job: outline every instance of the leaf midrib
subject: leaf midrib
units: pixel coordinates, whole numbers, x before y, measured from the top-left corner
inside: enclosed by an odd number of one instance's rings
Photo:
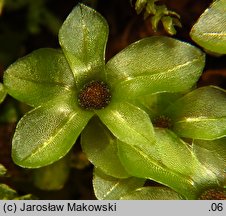
[[[31,79],[18,76],[12,75],[14,76],[10,76],[20,80],[34,83],[41,85],[48,85],[46,86],[50,85],[55,86],[53,85],[58,86],[66,90],[67,91],[72,91],[70,90],[74,87],[73,85],[69,85],[61,82],[51,81],[35,80]]]
[[[29,158],[34,156],[40,152],[41,150],[42,152],[44,148],[56,138],[58,134],[60,134],[61,130],[62,132],[63,130],[77,114],[78,113],[74,112],[67,118],[69,119],[65,122],[64,120],[61,124],[61,128],[60,126],[59,130],[56,130],[55,133],[51,134],[53,135],[49,137],[43,144],[39,145],[34,149],[33,149],[31,153],[22,159],[21,162],[23,162],[27,160]]]
[[[188,178],[188,176],[186,176],[173,170],[172,170],[164,165],[165,164],[160,164],[155,161],[151,160],[151,158],[147,155],[136,146],[132,145],[129,146],[132,148],[146,160],[151,164],[152,164],[158,168],[163,171],[163,173],[167,172],[168,173],[171,175],[172,179],[176,177],[183,180],[180,182],[186,182],[187,184],[188,185],[192,187],[194,191],[198,189],[195,187],[195,183],[193,179],[192,178]],[[169,186],[171,186],[162,181],[157,180],[148,176],[145,177],[148,178],[163,184]],[[179,188],[175,187],[173,187],[176,191],[180,192],[180,186]],[[173,172],[175,176],[172,176],[171,173],[172,172]],[[164,169],[165,166],[167,169]],[[167,171],[168,168],[169,171]],[[128,145],[127,143],[126,145]]]

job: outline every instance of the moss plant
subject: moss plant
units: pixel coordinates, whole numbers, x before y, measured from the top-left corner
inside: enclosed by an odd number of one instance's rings
[[[88,158],[95,166],[93,183],[96,196],[100,199],[168,199],[198,199],[205,191],[222,190],[225,185],[225,156],[226,114],[224,108],[226,104],[226,95],[224,90],[212,86],[195,89],[195,85],[202,73],[205,63],[205,53],[196,47],[189,44],[172,38],[160,36],[145,38],[130,45],[105,63],[105,51],[108,35],[108,26],[104,18],[94,10],[82,4],[78,4],[69,15],[63,24],[59,32],[60,50],[46,48],[37,50],[18,60],[8,68],[4,74],[4,85],[8,94],[20,101],[29,105],[34,108],[24,115],[17,125],[12,144],[12,157],[15,163],[26,168],[37,168],[50,165],[67,155],[81,133],[81,146]],[[147,179],[151,179],[168,187],[153,188],[149,187],[143,187]]]

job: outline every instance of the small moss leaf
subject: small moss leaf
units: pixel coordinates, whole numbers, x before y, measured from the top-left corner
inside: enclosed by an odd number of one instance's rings
[[[134,190],[143,186],[145,182],[145,179],[138,178],[132,177],[124,179],[119,179],[109,176],[97,169],[95,169],[94,173],[93,184],[95,196],[100,200],[117,200],[121,197]]]
[[[48,165],[58,160],[64,156],[71,148],[75,142],[78,136],[81,132],[89,120],[92,116],[92,113],[88,113],[80,109],[73,106],[67,105],[69,104],[60,105],[58,100],[56,103],[50,103],[32,110],[26,114],[24,116],[19,122],[16,129],[13,139],[12,144],[12,156],[15,163],[23,167],[32,168],[37,168],[43,166]]]
[[[131,192],[120,198],[122,200],[181,200],[182,198],[181,196],[171,189],[166,187],[141,187]]]
[[[98,118],[94,118],[90,120],[90,121],[83,131],[81,135],[81,143],[82,149],[88,158],[94,165],[96,167],[97,167],[102,170],[108,175],[118,178],[125,178],[129,177],[129,175],[125,170],[120,161],[117,155],[117,140],[106,127],[106,126],[101,123]]]
[[[64,95],[66,97],[70,92],[75,90],[74,80],[73,75],[65,58],[62,52],[54,49],[45,48],[37,50],[26,56],[18,60],[9,67],[4,74],[4,84],[8,93],[15,98],[32,106],[36,107],[53,99],[56,97]]]
[[[226,0],[218,0],[213,2],[211,6],[207,9],[205,11],[200,17],[197,22],[193,27],[191,30],[190,35],[193,40],[198,44],[207,50],[216,53],[222,54],[226,54]]]
[[[212,86],[199,88],[187,94],[183,97],[178,100],[169,107],[166,111],[166,115],[172,119],[174,125],[172,129],[175,133],[182,137],[197,139],[201,139],[210,140],[217,139],[226,136],[226,92],[222,89]]]
[[[205,56],[199,49],[194,47],[189,44],[167,37],[160,37],[156,36],[156,37],[145,38],[132,44],[119,53],[108,62],[106,66],[106,72],[109,83],[113,85],[115,89],[113,93],[115,97],[125,99],[133,99],[139,96],[144,95],[161,92],[175,92],[184,91],[194,86],[201,74],[204,66]]]
[[[59,32],[59,41],[62,48],[69,63],[74,74],[77,85],[80,87],[85,83],[88,74],[91,79],[91,77],[95,78],[96,74],[99,74],[102,69],[105,63],[105,49],[108,36],[108,25],[106,21],[99,13],[88,7],[82,4],[78,4],[69,15],[63,24]]]

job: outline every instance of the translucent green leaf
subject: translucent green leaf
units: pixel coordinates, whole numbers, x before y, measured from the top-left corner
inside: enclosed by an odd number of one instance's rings
[[[212,52],[223,54],[226,54],[226,0],[216,0],[218,1],[214,1],[210,8],[206,9],[205,11],[198,20],[196,24],[193,27],[190,33],[191,38],[198,44],[208,50]]]
[[[139,188],[134,191],[131,192],[122,197],[121,196],[121,200],[178,200],[182,199],[182,197],[174,191],[168,188],[164,187],[141,187],[143,188]]]
[[[13,64],[8,68],[4,74],[4,84],[9,94],[15,98],[32,106],[37,106],[55,98],[58,96],[67,95],[70,91],[74,91],[75,85],[73,75],[65,58],[62,52],[58,50],[45,48],[47,49],[40,49],[20,59]]]
[[[68,180],[70,167],[69,164],[69,157],[66,156],[50,165],[36,169],[33,172],[33,177],[34,185],[40,189],[43,190],[59,190],[63,188],[67,180]]]
[[[10,200],[16,197],[17,195],[16,191],[12,189],[8,186],[4,184],[0,184],[0,200]]]
[[[121,197],[134,190],[144,185],[145,179],[143,179],[132,177],[125,179],[118,179],[107,175],[100,171],[101,170],[96,169],[94,173],[93,184],[95,195],[99,200],[117,200]]]
[[[125,170],[120,161],[117,154],[117,144],[116,139],[110,132],[97,118],[93,118],[88,124],[83,131],[81,135],[81,143],[83,151],[87,156],[90,161],[94,164],[94,166],[102,170],[108,175],[113,176],[117,178],[124,178],[129,177],[129,175]]]
[[[0,165],[0,176],[1,176],[5,175],[7,171],[5,167],[1,164]]]
[[[146,178],[151,179],[167,186],[168,186],[184,196],[188,199],[194,199],[199,191],[206,187],[210,185],[217,185],[216,176],[210,171],[200,164],[193,154],[182,140],[178,139],[173,133],[167,130],[161,129],[156,129],[156,143],[154,147],[150,145],[148,146],[144,145],[140,143],[135,146],[120,142],[118,142],[119,156],[122,162],[126,169],[131,175],[142,178]],[[156,155],[153,154],[153,147],[158,154]]]
[[[160,92],[173,92],[184,91],[192,87],[196,83],[202,72],[204,66],[205,56],[200,50],[186,43],[167,37],[156,37],[158,36],[144,39],[132,44],[112,58],[106,65],[107,75],[108,82],[113,86],[113,93],[115,97],[122,98],[131,99],[136,97],[142,95]]]
[[[201,140],[194,140],[193,143],[193,150],[195,154],[199,160],[202,164],[213,172],[215,173],[222,185],[226,185],[226,138],[222,138],[220,139],[211,141]]]
[[[78,4],[72,11],[69,15],[66,20],[63,24],[59,32],[59,41],[74,74],[78,87],[82,86],[89,75],[89,79],[96,78],[101,72],[105,63],[105,48],[108,35],[108,25],[103,17],[98,13],[92,9],[82,4]]]
[[[166,115],[174,121],[172,130],[180,136],[197,139],[201,139],[210,140],[220,138],[226,135],[226,95],[225,91],[219,88],[212,86],[199,88],[187,94],[183,97],[170,106],[166,111]]]
[[[125,142],[132,144],[143,143],[150,145],[155,141],[154,137],[153,128],[150,120],[148,115],[144,111],[137,107],[133,105],[126,102],[117,103],[112,101],[109,106],[104,109],[100,111],[95,111],[101,120],[118,139]]]
[[[6,95],[6,93],[7,95],[6,90],[2,83],[0,83],[0,103],[2,103],[5,98]]]
[[[13,139],[12,144],[12,156],[15,163],[23,167],[32,168],[36,168],[50,164],[60,159],[70,150],[72,146],[92,115],[92,113],[87,112],[80,109],[74,105],[68,104],[62,104],[58,101],[56,101],[55,104],[51,103],[34,109],[26,114],[24,116],[19,122],[16,129]]]

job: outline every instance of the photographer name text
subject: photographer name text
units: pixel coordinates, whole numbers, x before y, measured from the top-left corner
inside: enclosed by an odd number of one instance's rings
[[[26,202],[22,203],[18,204],[20,205],[13,203],[5,203],[3,206],[4,213],[11,212],[15,213],[19,211],[20,212],[66,212],[64,211],[71,212],[115,212],[117,211],[117,207],[116,203],[110,203],[110,202],[103,204],[88,204],[84,202],[80,203],[73,202],[69,202],[66,204],[53,204],[49,203],[43,204],[28,204]]]

